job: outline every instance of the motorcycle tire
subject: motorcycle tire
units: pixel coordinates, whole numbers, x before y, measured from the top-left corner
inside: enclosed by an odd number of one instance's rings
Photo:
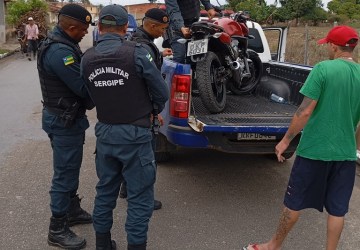
[[[199,94],[203,104],[210,113],[217,113],[221,112],[225,109],[226,99],[226,85],[217,79],[217,68],[222,66],[220,61],[217,55],[213,52],[209,51],[206,56],[203,60],[196,63],[196,69],[197,85],[199,92]]]
[[[248,50],[249,60],[250,58],[251,62],[249,62],[249,67],[251,75],[249,78],[243,78],[242,81],[241,80],[240,74],[239,72],[236,72],[232,78],[228,83],[227,86],[230,91],[236,95],[240,95],[247,94],[253,91],[256,87],[259,82],[262,75],[263,67],[262,61],[261,60],[256,52],[252,50]],[[241,85],[239,83],[241,81]]]

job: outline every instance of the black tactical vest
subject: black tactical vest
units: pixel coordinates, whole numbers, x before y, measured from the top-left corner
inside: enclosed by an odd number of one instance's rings
[[[150,47],[154,55],[155,56],[154,61],[158,69],[161,70],[162,63],[163,59],[160,53],[160,52],[154,43],[150,39],[147,35],[144,30],[142,30],[134,33],[131,38],[132,41],[136,41],[138,43],[145,44]]]
[[[61,37],[52,35],[51,32],[46,39],[41,44],[38,53],[38,58],[37,65],[39,76],[42,94],[44,105],[48,107],[57,108],[61,108],[59,104],[60,97],[64,101],[71,104],[77,102],[81,104],[82,101],[80,97],[75,94],[68,86],[55,75],[52,75],[46,72],[44,68],[43,63],[45,53],[52,43],[62,43],[70,46],[73,50],[76,57],[74,59],[80,62],[82,53],[79,47],[67,40]]]
[[[108,124],[132,124],[146,127],[150,127],[150,114],[153,109],[148,89],[143,79],[137,75],[134,57],[136,43],[123,40],[123,45],[116,49],[110,54],[103,54],[96,52],[95,47],[88,49],[83,57],[83,74],[97,110],[97,117],[100,122]]]
[[[187,21],[191,21],[195,19],[198,19],[200,15],[200,4],[199,0],[177,0],[178,5],[185,24],[187,24]]]

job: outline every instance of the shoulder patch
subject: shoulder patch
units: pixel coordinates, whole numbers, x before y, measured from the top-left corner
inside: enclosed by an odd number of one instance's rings
[[[65,57],[64,56],[63,61],[65,66],[68,65],[73,64],[75,61],[72,55],[69,55]]]
[[[152,56],[151,56],[149,52],[146,56],[151,63],[153,60]]]

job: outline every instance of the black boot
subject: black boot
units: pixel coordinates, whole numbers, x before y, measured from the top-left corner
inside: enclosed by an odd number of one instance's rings
[[[162,202],[158,200],[154,200],[154,210],[158,210],[162,208]]]
[[[78,224],[87,224],[92,223],[92,219],[91,215],[80,207],[80,204],[81,200],[77,195],[71,199],[71,201],[68,214],[68,224],[70,227],[75,225]]]
[[[66,249],[80,249],[84,248],[86,244],[86,240],[83,238],[78,236],[73,232],[70,230],[67,224],[67,217],[66,216],[59,218],[51,217],[50,222],[48,237],[48,244],[53,246],[57,246]]]
[[[145,243],[137,245],[132,245],[128,244],[127,250],[146,250],[146,241]]]
[[[109,232],[107,233],[96,233],[96,250],[116,250],[116,242],[113,240],[111,240],[111,233]]]

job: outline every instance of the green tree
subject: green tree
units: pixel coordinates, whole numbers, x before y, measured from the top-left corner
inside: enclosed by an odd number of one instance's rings
[[[280,0],[281,8],[285,8],[287,13],[291,13],[291,18],[299,19],[301,17],[312,11],[317,7],[321,7],[322,5],[322,1],[320,0]]]
[[[334,14],[341,17],[347,16],[350,20],[360,20],[359,18],[360,12],[360,1],[358,0],[333,0],[328,3],[327,7],[330,13]]]
[[[9,3],[8,8],[7,16],[6,17],[6,21],[10,24],[16,24],[21,18],[24,15],[28,12],[34,10],[41,10],[46,11],[47,9],[47,5],[45,1],[43,0],[17,0]]]
[[[255,0],[242,0],[235,6],[234,10],[238,11],[242,10],[243,11],[249,11],[250,13],[251,19],[253,19],[261,23],[266,21],[272,12],[272,7],[265,5],[267,4],[263,1]]]
[[[306,13],[302,18],[305,21],[312,21],[315,26],[317,26],[319,22],[327,20],[329,15],[328,14],[323,8],[319,7],[315,7],[315,8]]]

